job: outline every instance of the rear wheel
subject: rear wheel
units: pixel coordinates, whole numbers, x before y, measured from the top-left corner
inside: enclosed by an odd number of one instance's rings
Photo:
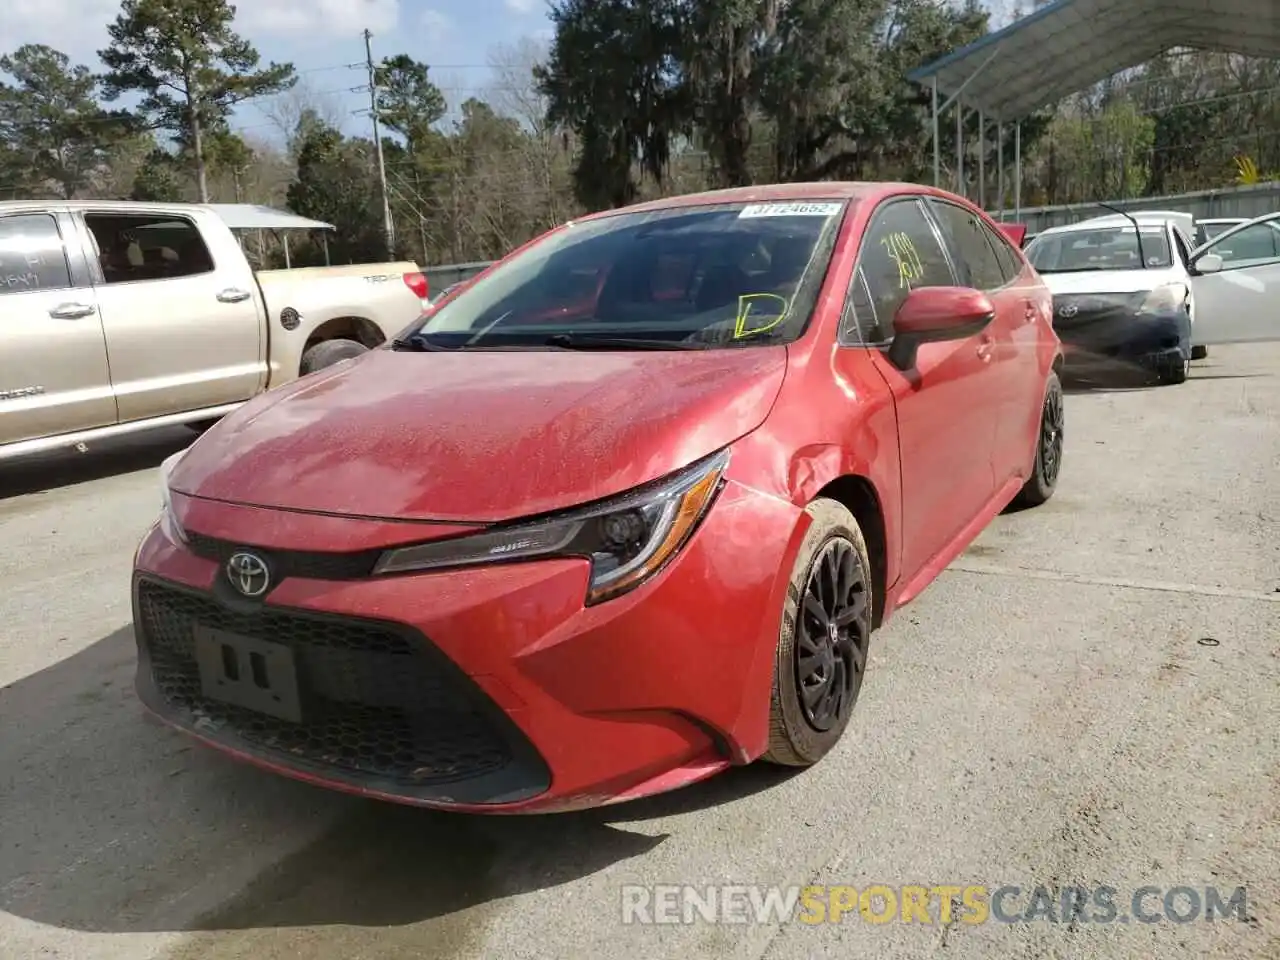
[[[1192,346],[1191,357],[1192,360],[1200,360],[1205,359],[1208,355],[1208,351],[1207,346],[1202,345]]]
[[[774,764],[797,767],[809,766],[821,759],[841,738],[860,693],[872,631],[873,585],[867,547],[858,523],[848,509],[834,500],[819,498],[805,508],[812,521],[797,558],[787,591],[776,654],[770,713],[769,747],[763,759]]]
[[[1032,473],[1013,502],[1016,507],[1031,507],[1041,505],[1053,496],[1059,476],[1064,447],[1065,408],[1061,381],[1056,373],[1051,373],[1046,387]]]
[[[368,351],[367,347],[357,341],[346,339],[334,339],[319,343],[307,349],[302,358],[300,369],[300,374],[304,376],[317,371],[335,363],[358,356]]]

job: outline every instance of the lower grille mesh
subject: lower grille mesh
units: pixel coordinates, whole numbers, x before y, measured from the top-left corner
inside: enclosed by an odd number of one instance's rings
[[[208,597],[144,580],[138,584],[138,631],[158,694],[193,727],[214,736],[222,729],[285,761],[299,759],[355,774],[415,786],[444,783],[496,773],[511,762],[509,744],[484,713],[481,693],[421,638],[386,625],[265,609],[251,616],[232,612]],[[295,723],[204,697],[194,648],[197,625],[290,647],[294,656],[303,703],[302,723]]]

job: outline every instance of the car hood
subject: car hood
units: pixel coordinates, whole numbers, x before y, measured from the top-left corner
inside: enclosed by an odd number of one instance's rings
[[[197,497],[273,508],[390,519],[495,522],[560,509],[619,493],[678,469],[759,427],[777,396],[787,367],[785,346],[707,350],[631,352],[495,351],[418,353],[378,350],[258,397],[208,431],[175,466],[169,481],[175,491]]]
[[[1176,271],[1165,269],[1141,269],[1137,270],[1096,270],[1061,273],[1040,273],[1041,277],[1052,295],[1124,294],[1150,291],[1163,284],[1178,282],[1186,282],[1186,278]]]

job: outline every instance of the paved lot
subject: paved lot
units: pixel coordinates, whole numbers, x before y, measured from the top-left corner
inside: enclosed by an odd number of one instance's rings
[[[1066,472],[1057,498],[1042,510],[1004,517],[878,639],[855,724],[837,752],[812,771],[789,777],[754,767],[663,798],[586,815],[482,819],[438,815],[346,799],[233,765],[144,720],[131,691],[132,653],[126,590],[131,551],[159,505],[154,466],[188,438],[181,433],[118,445],[97,455],[0,468],[0,957],[90,960],[334,958],[739,958],[990,957],[1280,958],[1280,347],[1216,350],[1185,387],[1078,393],[1069,398]],[[1177,924],[870,924],[853,914],[840,924],[623,926],[619,886],[670,882],[769,884],[1078,884],[1116,887],[1122,914],[1139,886],[1248,887],[1248,919]]]

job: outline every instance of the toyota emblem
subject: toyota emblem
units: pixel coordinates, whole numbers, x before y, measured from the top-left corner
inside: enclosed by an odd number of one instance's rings
[[[1059,316],[1063,318],[1070,318],[1075,316],[1078,312],[1078,306],[1073,303],[1069,303],[1060,308],[1058,312]]]
[[[271,577],[269,568],[265,560],[255,554],[247,552],[237,552],[228,559],[226,566],[227,577],[232,586],[245,597],[256,598],[265,594],[270,586]]]

